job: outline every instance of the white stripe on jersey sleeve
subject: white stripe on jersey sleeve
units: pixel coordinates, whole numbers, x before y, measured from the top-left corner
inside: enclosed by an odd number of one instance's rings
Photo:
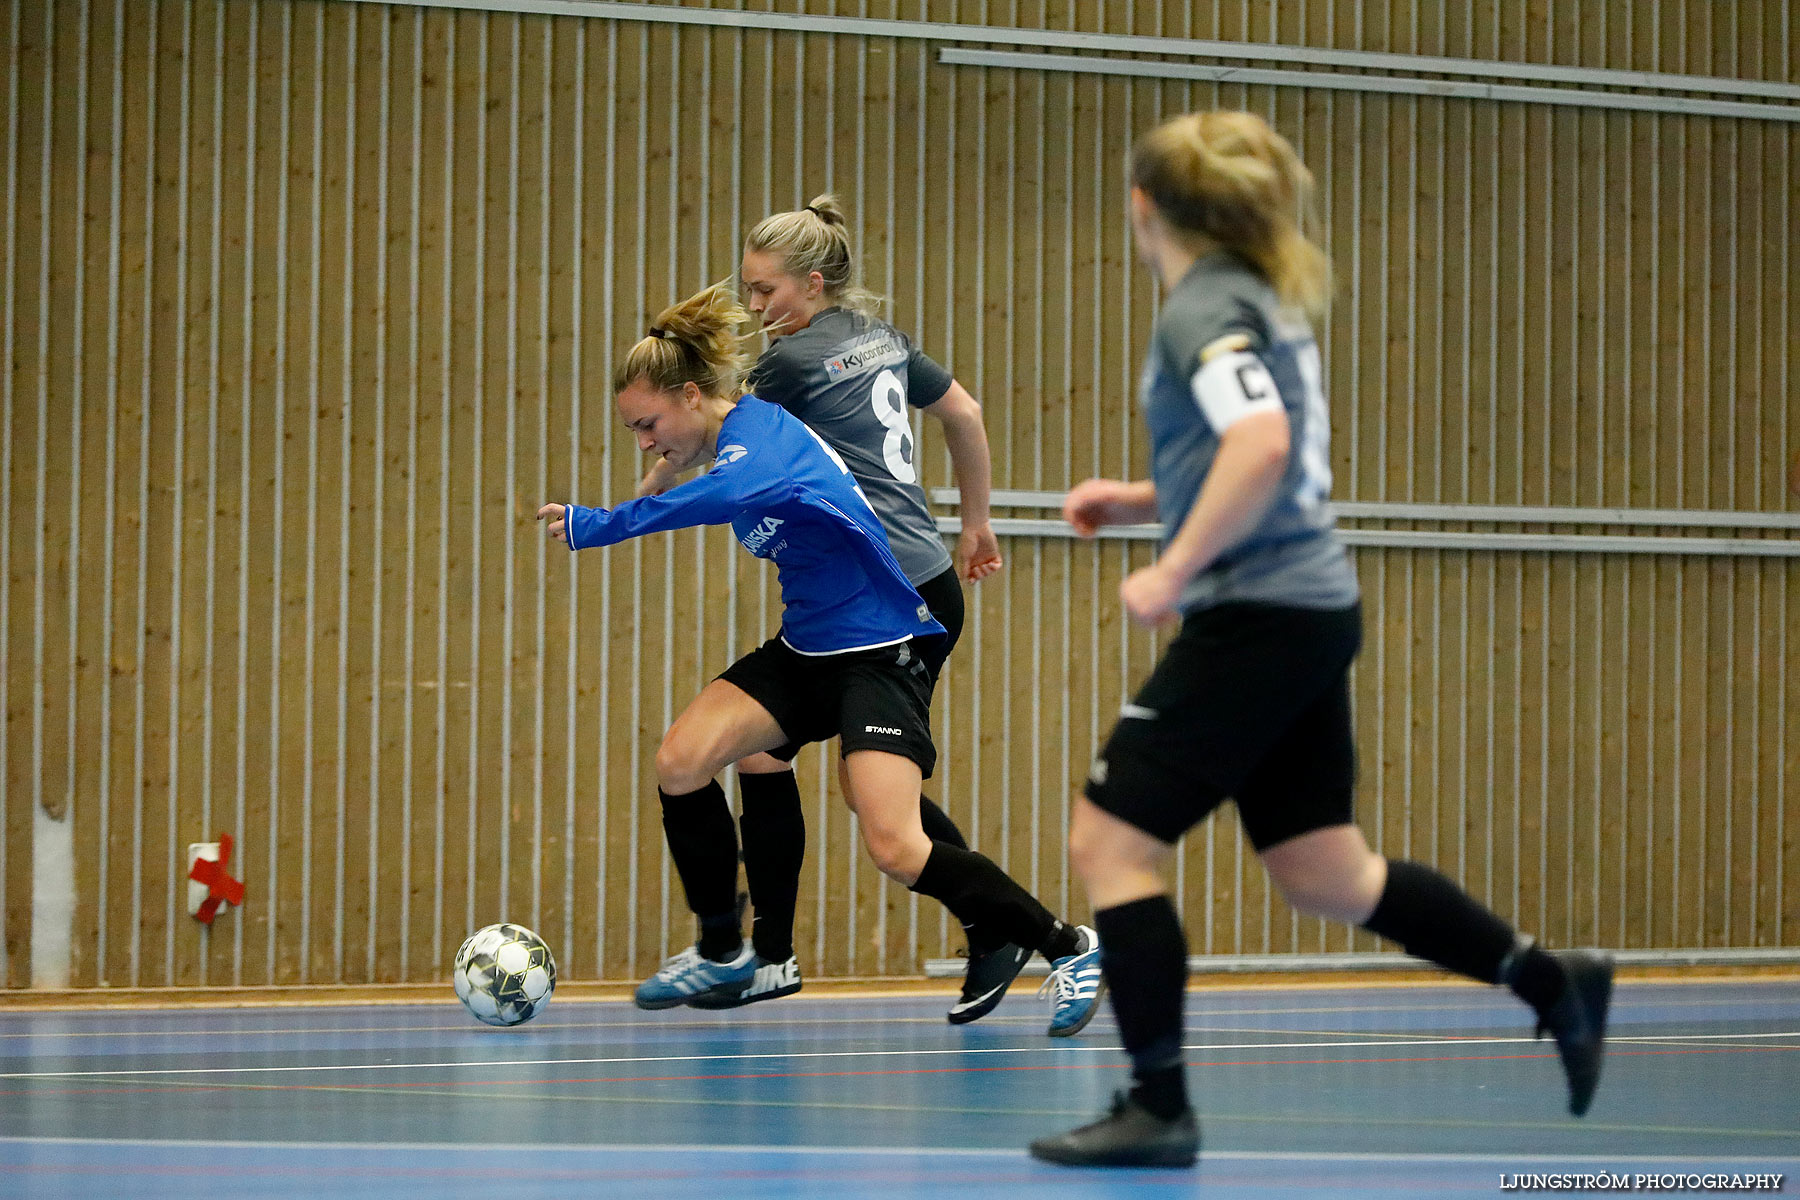
[[[1236,422],[1255,413],[1283,409],[1282,401],[1272,378],[1258,356],[1243,349],[1212,355],[1190,380],[1193,396],[1202,414],[1216,433],[1221,435]]]

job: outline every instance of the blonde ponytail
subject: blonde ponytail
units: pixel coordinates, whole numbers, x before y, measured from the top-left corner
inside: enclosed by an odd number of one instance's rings
[[[751,360],[750,336],[741,332],[750,318],[726,283],[716,283],[664,310],[655,317],[649,335],[635,343],[614,374],[614,392],[621,392],[641,378],[660,391],[678,391],[691,381],[707,396],[734,397],[741,392],[743,376]]]
[[[1289,142],[1253,113],[1220,111],[1177,116],[1153,130],[1132,149],[1131,182],[1148,196],[1164,219],[1178,231],[1202,235],[1246,260],[1266,277],[1283,302],[1315,318],[1323,312],[1331,291],[1329,259],[1302,231],[1302,220],[1310,218],[1314,181]]]

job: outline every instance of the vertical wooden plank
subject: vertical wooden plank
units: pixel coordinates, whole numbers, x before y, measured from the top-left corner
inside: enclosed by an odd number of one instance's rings
[[[75,500],[82,510],[103,516],[111,482],[108,434],[115,404],[86,398],[106,396],[117,384],[112,362],[114,266],[118,233],[113,164],[118,154],[115,104],[119,34],[113,5],[93,5],[87,14],[87,101],[86,105],[81,283],[82,339],[78,395],[80,484]],[[69,682],[73,695],[72,750],[75,908],[71,931],[71,986],[92,987],[103,979],[105,893],[100,849],[109,831],[109,781],[106,776],[110,671],[107,621],[100,617],[110,597],[106,536],[80,537],[74,549],[76,571],[70,594],[89,616],[76,622]],[[17,8],[0,32],[12,69],[5,122],[16,131],[17,45],[14,37]],[[17,262],[8,257],[9,294],[17,285]],[[16,197],[16,176],[8,194]],[[11,503],[10,484],[2,492]],[[7,621],[0,617],[0,637]]]
[[[654,795],[653,754],[662,730],[662,699],[653,665],[659,641],[654,630],[643,625],[645,614],[654,611],[647,546],[640,539],[626,552],[607,555],[613,622],[639,630],[626,652],[612,656],[613,696],[631,698],[621,740],[629,746],[613,794],[624,798],[628,820],[616,841],[622,855],[619,872],[608,872],[617,896],[616,918],[626,926],[622,974],[641,976],[640,965],[658,959],[669,947],[662,917],[670,876],[663,850],[660,807]],[[631,249],[616,260],[614,289],[619,293],[608,347],[615,356],[624,356],[657,311],[649,308],[647,277],[658,260],[649,243],[662,223],[651,211],[651,128],[656,116],[649,104],[651,30],[621,31],[615,78],[637,80],[639,90],[620,93],[633,97],[633,103],[619,105],[619,143],[621,164],[636,187],[621,198],[614,242]],[[607,495],[629,488],[637,464],[635,447],[622,437],[609,439]],[[666,279],[655,290],[669,290]]]
[[[214,737],[212,823],[228,827],[239,842],[233,860],[249,888],[251,855],[267,851],[245,825],[249,804],[246,760],[252,724],[247,720],[251,695],[247,684],[250,632],[248,617],[249,464],[248,443],[251,427],[247,412],[253,344],[249,334],[254,283],[250,270],[254,214],[250,193],[254,169],[254,82],[256,65],[250,14],[244,9],[220,9],[215,25],[215,70],[219,78],[213,117],[218,141],[217,216],[215,227],[215,310],[216,432],[212,448],[217,530],[212,546],[215,574],[212,688]],[[229,949],[216,944],[208,967],[208,980],[242,984],[250,907],[247,893],[245,908],[232,912]],[[256,910],[265,910],[264,880],[256,880]]]
[[[481,413],[488,378],[485,364],[489,348],[482,269],[487,251],[486,170],[487,81],[486,64],[489,18],[484,14],[454,13],[446,43],[448,90],[445,262],[446,441],[441,445],[444,519],[439,546],[445,580],[441,660],[444,665],[444,803],[441,812],[442,874],[438,885],[444,898],[438,932],[439,958],[485,921],[495,902],[478,872],[478,750],[483,694],[475,633],[482,571],[475,557],[479,540],[478,477]]]
[[[572,869],[576,847],[573,741],[569,735],[574,696],[573,617],[566,603],[569,564],[549,553],[559,548],[546,540],[532,518],[538,505],[552,496],[552,480],[567,479],[575,465],[571,435],[578,398],[572,392],[572,329],[577,316],[569,302],[573,280],[581,276],[568,250],[575,237],[577,138],[574,60],[578,20],[546,21],[537,32],[542,116],[531,153],[537,156],[542,202],[538,210],[537,248],[539,282],[537,332],[543,350],[538,369],[539,407],[521,409],[521,424],[528,429],[536,425],[537,464],[520,475],[522,531],[518,534],[535,587],[533,638],[544,657],[532,715],[533,737],[526,750],[541,759],[536,790],[540,807],[536,916],[561,965],[575,946],[576,901]]]
[[[1501,108],[1497,104],[1470,102],[1460,142],[1467,156],[1467,187],[1457,223],[1466,228],[1467,254],[1456,285],[1465,291],[1460,336],[1467,340],[1461,369],[1466,432],[1459,444],[1468,450],[1457,494],[1470,502],[1493,502],[1499,430],[1498,363],[1500,225],[1506,210],[1498,195],[1503,170],[1500,138]],[[1498,625],[1492,600],[1498,587],[1495,556],[1471,556],[1467,601],[1461,617],[1466,639],[1468,689],[1463,719],[1466,723],[1464,787],[1467,803],[1460,816],[1459,838],[1465,845],[1459,879],[1468,891],[1490,907],[1499,907],[1495,870],[1498,829],[1495,776],[1500,750],[1494,730]]]
[[[520,37],[519,16],[507,13],[484,13],[480,43],[483,113],[475,128],[482,152],[480,238],[474,299],[483,347],[471,458],[469,562],[476,573],[471,622],[470,863],[473,896],[468,929],[504,920],[510,910],[514,796],[509,750],[515,693],[512,665],[511,603],[515,581],[511,569],[512,497],[507,493],[513,459],[513,391],[517,381],[517,323],[515,263],[518,220],[514,197],[518,131],[517,52]]]
[[[692,608],[684,581],[697,535],[686,531],[633,542],[636,613],[646,683],[636,729],[644,754],[639,767],[641,815],[636,846],[640,872],[638,899],[639,943],[635,974],[646,974],[655,961],[691,943],[695,924],[666,852],[659,804],[655,802],[654,749],[686,699],[683,686],[690,671],[678,656],[677,640],[685,644]],[[645,162],[641,199],[644,215],[642,260],[627,295],[636,297],[637,316],[618,339],[621,354],[641,337],[658,312],[684,295],[678,265],[681,237],[678,231],[679,179],[676,157],[682,146],[679,103],[669,103],[652,92],[645,95],[639,117]],[[677,77],[685,58],[682,29],[654,26],[645,32],[644,68],[649,78]],[[632,446],[618,463],[613,485],[619,495],[628,495],[643,469],[641,457]],[[645,873],[658,884],[645,887]]]
[[[556,349],[550,338],[548,300],[552,269],[549,253],[551,184],[549,148],[552,26],[548,18],[528,18],[519,22],[517,93],[518,99],[516,166],[514,186],[516,323],[515,385],[512,391],[513,466],[506,509],[512,517],[508,537],[513,556],[514,589],[509,611],[513,623],[511,667],[515,683],[510,747],[513,805],[513,853],[509,911],[527,914],[527,923],[547,936],[550,895],[560,898],[561,887],[547,888],[561,859],[561,834],[553,819],[545,780],[561,755],[552,756],[545,729],[546,697],[558,660],[549,651],[545,626],[546,556],[533,515],[543,488],[550,430],[563,428],[548,388],[549,357]]]
[[[135,737],[139,751],[131,779],[138,786],[137,835],[130,852],[137,862],[137,985],[150,986],[172,982],[175,901],[173,851],[173,762],[176,730],[170,726],[169,689],[175,666],[170,659],[175,588],[164,557],[172,537],[173,490],[166,485],[175,470],[175,411],[180,403],[175,375],[178,323],[159,318],[168,309],[180,310],[174,281],[181,238],[176,195],[180,181],[180,71],[184,67],[179,5],[161,5],[148,21],[155,37],[145,81],[149,102],[142,259],[130,296],[132,306],[140,306],[139,402],[130,414],[130,435],[137,440],[136,545],[125,550],[136,557],[141,629],[136,633],[140,712]]]
[[[611,297],[613,152],[615,94],[609,64],[616,55],[617,27],[582,22],[575,31],[576,158],[571,165],[577,203],[567,253],[577,268],[571,283],[571,462],[561,495],[580,496],[595,480],[609,418],[610,385],[603,372],[613,339]],[[572,766],[578,831],[575,861],[575,936],[569,953],[589,976],[606,976],[612,947],[623,939],[608,938],[612,907],[609,872],[614,813],[626,810],[607,790],[618,754],[610,734],[611,711],[603,632],[606,622],[597,564],[585,572],[579,563],[570,564],[565,604],[572,620],[580,613],[573,636],[577,683],[573,707]]]
[[[56,11],[50,67],[58,99],[49,106],[49,198],[44,279],[46,290],[40,343],[36,457],[38,473],[34,529],[35,584],[32,661],[33,687],[38,696],[32,718],[36,777],[32,874],[53,869],[69,829],[74,782],[73,699],[69,685],[73,664],[77,568],[64,514],[75,501],[82,474],[78,413],[85,328],[84,238],[86,147],[85,103],[60,102],[61,93],[86,98],[88,13],[84,5],[65,4]],[[68,930],[58,928],[61,914],[54,908],[31,915],[48,942],[31,964],[34,978],[64,983],[57,965]]]
[[[378,408],[357,410],[368,472],[379,472],[382,486],[370,500],[364,530],[354,538],[371,618],[358,629],[366,638],[368,728],[350,727],[363,752],[354,757],[353,789],[366,789],[369,805],[366,849],[359,855],[363,884],[346,898],[346,962],[361,962],[369,980],[387,982],[403,978],[413,938],[412,729],[416,698],[416,629],[412,611],[418,453],[415,425],[419,389],[417,339],[416,251],[422,232],[414,200],[418,182],[414,151],[421,130],[417,112],[417,14],[396,8],[360,22],[358,40],[368,51],[358,70],[358,112],[367,123],[357,146],[357,176],[364,181],[354,259],[373,272],[373,283],[359,308],[371,323],[358,373],[373,375],[383,402]]]
[[[443,960],[447,884],[444,857],[449,687],[447,625],[449,565],[446,552],[450,389],[452,220],[454,124],[453,15],[419,10],[396,31],[395,63],[417,73],[408,104],[413,123],[408,169],[412,176],[409,220],[416,223],[416,245],[412,259],[410,356],[416,364],[408,404],[407,571],[410,723],[401,769],[409,803],[405,954],[402,969],[406,976]],[[411,42],[410,56],[399,52],[401,42]]]
[[[183,77],[180,86],[184,145],[178,225],[183,251],[176,282],[180,311],[186,314],[177,373],[181,386],[171,557],[181,573],[171,620],[176,632],[176,678],[170,697],[177,715],[179,767],[173,809],[169,888],[174,892],[174,979],[197,984],[229,970],[233,914],[215,928],[187,919],[185,908],[186,845],[191,841],[212,841],[221,829],[209,827],[214,795],[215,723],[216,484],[217,386],[214,339],[217,197],[215,97],[221,82],[216,64],[215,9],[188,3],[182,6]]]
[[[1440,151],[1447,127],[1444,101],[1422,98],[1409,105],[1410,155],[1408,179],[1410,261],[1407,312],[1413,362],[1409,371],[1405,439],[1394,458],[1403,460],[1407,478],[1405,494],[1420,502],[1441,499],[1444,490],[1442,437],[1450,407],[1445,385],[1444,275],[1445,263],[1445,166]],[[1449,860],[1439,744],[1448,723],[1440,692],[1445,631],[1438,599],[1443,587],[1444,554],[1436,552],[1409,555],[1406,606],[1411,627],[1407,641],[1407,666],[1402,685],[1408,694],[1411,717],[1408,723],[1409,853],[1421,859],[1453,870]]]
[[[37,802],[37,763],[31,736],[37,710],[34,625],[37,582],[37,493],[42,470],[39,454],[42,345],[50,299],[45,281],[50,243],[46,211],[51,195],[51,173],[42,166],[50,148],[49,100],[54,88],[52,65],[56,31],[53,6],[45,5],[13,13],[15,44],[9,141],[14,155],[8,167],[13,199],[9,229],[9,354],[5,363],[6,443],[4,450],[7,485],[4,540],[7,553],[5,593],[6,700],[5,749],[5,847],[1,852],[7,904],[4,925],[6,987],[23,987],[31,984],[32,849]]]
[[[272,749],[278,765],[271,785],[277,806],[273,834],[281,859],[277,886],[272,889],[274,981],[287,984],[313,982],[317,961],[311,905],[315,847],[313,835],[314,761],[313,621],[315,528],[313,510],[318,431],[316,419],[319,139],[317,125],[322,113],[318,70],[320,5],[298,4],[284,12],[282,73],[275,86],[283,93],[282,195],[276,267],[281,306],[277,353],[279,419],[271,452],[275,460],[273,501],[279,510],[273,595],[276,661],[269,703]]]
[[[337,308],[343,339],[334,368],[340,418],[334,453],[337,472],[336,612],[339,691],[334,715],[337,745],[335,821],[338,895],[334,903],[336,972],[346,983],[374,977],[378,941],[398,939],[398,928],[376,904],[379,876],[401,874],[397,860],[386,870],[388,810],[398,799],[381,787],[376,765],[381,735],[390,720],[385,683],[388,615],[380,565],[388,553],[388,527],[382,520],[387,492],[393,481],[386,453],[384,415],[397,404],[387,376],[389,259],[384,240],[388,182],[384,154],[388,11],[358,7],[333,25],[331,55],[344,100],[333,121],[340,128],[341,226],[334,253],[342,272]]]
[[[280,762],[277,739],[279,607],[276,586],[283,517],[276,484],[280,462],[284,341],[283,248],[288,112],[285,101],[289,29],[280,12],[254,7],[244,11],[248,55],[245,109],[247,152],[241,231],[245,302],[240,328],[242,387],[236,399],[241,432],[240,502],[245,511],[263,514],[255,537],[246,525],[240,531],[240,718],[243,722],[237,771],[246,887],[256,890],[241,916],[244,931],[237,983],[266,984],[277,980],[278,893],[282,847],[278,832]]]

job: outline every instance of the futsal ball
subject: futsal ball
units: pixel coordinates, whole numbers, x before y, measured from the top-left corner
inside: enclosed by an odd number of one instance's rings
[[[500,923],[483,928],[469,937],[457,951],[453,969],[453,986],[459,999],[479,1021],[496,1026],[514,1026],[530,1019],[548,1003],[555,986],[555,965],[549,947],[534,932],[516,924]]]

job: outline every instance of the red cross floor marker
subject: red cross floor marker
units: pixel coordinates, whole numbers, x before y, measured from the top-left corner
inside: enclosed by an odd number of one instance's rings
[[[245,892],[245,885],[229,875],[225,869],[231,854],[233,842],[229,834],[222,834],[218,838],[219,856],[216,861],[205,858],[197,858],[190,869],[188,878],[207,887],[209,893],[194,916],[203,923],[211,924],[222,903],[241,905]]]

